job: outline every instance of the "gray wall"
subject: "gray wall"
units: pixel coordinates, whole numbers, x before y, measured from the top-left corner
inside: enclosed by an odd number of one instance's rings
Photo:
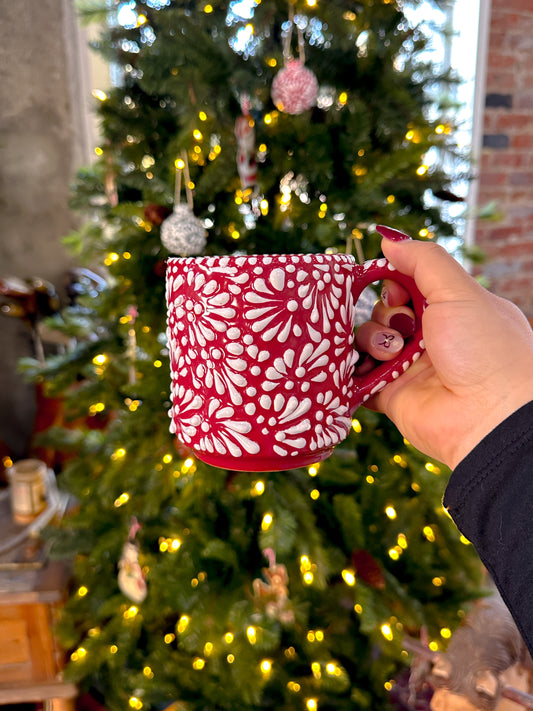
[[[77,167],[88,161],[90,140],[87,113],[87,91],[86,42],[78,27],[71,0],[0,0],[2,39],[0,43],[0,65],[3,71],[0,86],[0,277],[13,276],[23,279],[36,276],[49,280],[61,291],[64,285],[66,272],[73,263],[59,241],[76,225],[76,218],[68,209],[69,187]],[[35,409],[33,390],[16,375],[16,362],[21,355],[32,355],[32,343],[29,329],[20,320],[0,314],[0,453],[7,451],[17,458],[26,455]]]

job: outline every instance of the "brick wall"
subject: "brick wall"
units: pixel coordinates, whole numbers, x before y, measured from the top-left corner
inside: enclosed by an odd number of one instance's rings
[[[533,0],[492,0],[483,132],[483,145],[479,170],[478,208],[492,202],[496,203],[497,216],[495,220],[477,219],[475,239],[488,258],[482,270],[489,280],[490,290],[519,304],[529,318],[533,319]]]

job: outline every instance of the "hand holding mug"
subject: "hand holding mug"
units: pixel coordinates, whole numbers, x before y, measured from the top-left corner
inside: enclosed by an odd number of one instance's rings
[[[382,234],[393,239],[385,239],[382,244],[383,252],[400,271],[414,278],[428,305],[423,314],[425,353],[409,371],[370,400],[367,405],[388,415],[405,437],[420,450],[453,468],[493,429],[508,416],[533,398],[533,381],[531,374],[533,359],[533,332],[526,318],[514,304],[487,291],[467,273],[453,257],[437,244],[414,241],[396,231],[384,230]],[[381,360],[382,354],[372,341],[371,334],[382,331],[384,322],[390,324],[390,317],[405,307],[409,295],[395,284],[388,289],[386,301],[374,310],[373,320],[358,332],[361,347],[372,357]]]

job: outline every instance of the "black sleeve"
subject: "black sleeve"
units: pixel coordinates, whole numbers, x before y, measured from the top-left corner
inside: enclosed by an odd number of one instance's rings
[[[533,656],[533,400],[511,415],[477,445],[458,466],[452,474],[444,496],[444,505],[463,534],[474,546],[493,579],[512,615],[530,651]]]

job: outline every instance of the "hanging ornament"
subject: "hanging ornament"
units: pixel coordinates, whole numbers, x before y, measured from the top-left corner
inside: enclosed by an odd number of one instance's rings
[[[242,116],[237,117],[235,124],[235,134],[237,141],[237,166],[238,172],[241,182],[242,189],[253,188],[257,182],[257,166],[255,156],[255,123],[250,113],[250,106],[249,97],[245,96],[241,99]]]
[[[126,352],[126,356],[130,362],[129,373],[129,385],[135,385],[137,380],[135,364],[137,357],[137,351],[136,332],[134,327],[135,321],[138,315],[138,311],[135,306],[130,306],[128,309],[128,314],[130,326],[128,330],[128,344]]]
[[[185,257],[200,254],[205,250],[207,232],[201,220],[193,214],[193,201],[186,153],[184,150],[180,163],[175,166],[177,171],[175,193],[175,202],[172,214],[161,223],[161,241],[163,245],[171,254]],[[185,174],[185,185],[187,204],[180,203],[182,169]]]
[[[185,459],[194,457],[194,451],[188,447],[184,444],[180,442],[177,438],[174,438],[174,444],[176,451],[181,458]]]
[[[147,587],[145,577],[139,562],[139,544],[135,539],[138,531],[141,527],[137,519],[133,516],[130,528],[128,538],[122,549],[121,557],[118,564],[119,569],[118,578],[118,584],[122,593],[136,604],[142,603],[146,597],[147,593]]]
[[[363,549],[356,549],[352,551],[351,557],[352,565],[358,577],[368,585],[377,589],[383,589],[385,586],[385,579],[382,570],[379,564],[369,552]]]
[[[153,203],[150,203],[145,206],[144,211],[144,219],[149,222],[153,225],[157,226],[161,225],[164,220],[172,213],[172,209],[166,206]]]
[[[283,51],[285,65],[283,69],[279,71],[272,83],[271,94],[273,102],[279,111],[294,115],[301,114],[315,105],[318,91],[318,80],[312,71],[305,67],[304,42],[302,30],[297,27],[298,37],[299,60],[291,56],[290,44],[294,23],[294,10],[291,3],[289,13],[289,20],[291,24],[285,40],[284,53]]]
[[[291,59],[281,71],[274,78],[271,91],[272,99],[278,110],[293,115],[301,114],[315,105],[318,88],[318,82],[313,72],[305,67],[302,61],[297,59]]]
[[[111,207],[116,207],[118,203],[118,193],[116,181],[115,170],[111,151],[107,150],[105,154],[105,162],[106,166],[104,176],[104,187],[105,195]]]
[[[272,619],[275,619],[285,624],[289,624],[294,623],[295,618],[288,594],[288,575],[286,567],[281,564],[277,564],[275,552],[269,548],[262,552],[269,563],[268,568],[263,568],[262,571],[267,582],[258,578],[253,581],[254,598],[259,605],[264,608],[266,615]]]
[[[166,260],[161,259],[156,262],[153,268],[153,271],[156,276],[164,279],[166,275]]]
[[[180,204],[175,207],[171,216],[165,220],[161,227],[161,240],[164,247],[172,254],[183,257],[201,254],[205,247],[207,234],[205,229],[201,220],[195,217],[191,209],[186,204]]]

